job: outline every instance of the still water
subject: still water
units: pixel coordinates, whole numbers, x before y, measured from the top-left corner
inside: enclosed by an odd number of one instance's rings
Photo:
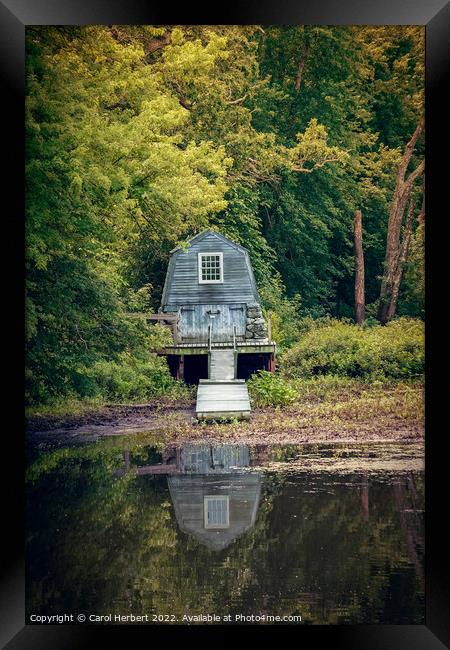
[[[407,457],[402,448],[386,445],[304,445],[296,446],[189,444],[177,445],[131,443],[123,438],[75,447],[42,450],[30,460],[28,471],[27,616],[71,613],[104,618],[103,622],[119,622],[114,616],[141,615],[146,623],[186,624],[186,617],[216,617],[216,623],[245,622],[245,617],[259,616],[258,622],[268,623],[264,616],[292,617],[288,624],[331,624],[360,623],[407,624],[424,622],[423,514],[424,500],[422,449],[409,446]]]

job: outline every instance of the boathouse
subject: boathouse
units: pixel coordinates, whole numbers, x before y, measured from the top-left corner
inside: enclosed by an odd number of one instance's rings
[[[197,418],[205,418],[226,416],[249,417],[250,407],[245,381],[254,372],[261,369],[274,371],[276,345],[271,339],[270,323],[266,322],[262,313],[259,296],[248,252],[245,248],[218,232],[206,230],[189,239],[185,246],[179,246],[171,251],[159,313],[149,317],[171,327],[174,343],[157,352],[166,356],[172,375],[191,384],[199,384],[197,399]]]

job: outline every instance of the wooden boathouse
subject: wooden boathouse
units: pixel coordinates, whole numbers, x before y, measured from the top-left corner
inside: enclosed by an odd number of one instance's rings
[[[196,413],[198,419],[212,419],[220,417],[232,417],[249,418],[250,404],[245,380],[254,372],[260,369],[274,371],[276,346],[271,339],[270,324],[263,317],[257,288],[248,252],[245,248],[218,232],[206,230],[189,239],[186,246],[179,246],[171,251],[159,313],[149,317],[171,327],[173,344],[157,352],[167,357],[172,376],[198,386]]]

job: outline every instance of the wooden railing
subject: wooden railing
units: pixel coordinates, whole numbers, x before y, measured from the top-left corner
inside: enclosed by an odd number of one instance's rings
[[[156,321],[164,325],[168,326],[171,330],[173,339],[175,344],[179,342],[179,333],[178,329],[181,316],[180,309],[176,313],[167,313],[161,312],[145,316],[147,321]]]

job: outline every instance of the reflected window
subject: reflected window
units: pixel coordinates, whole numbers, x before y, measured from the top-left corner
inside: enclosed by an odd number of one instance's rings
[[[199,463],[201,459],[201,456],[199,452],[194,452],[190,454],[190,466],[191,468],[196,467]]]
[[[204,525],[206,529],[212,529],[229,528],[229,496],[204,496]]]

